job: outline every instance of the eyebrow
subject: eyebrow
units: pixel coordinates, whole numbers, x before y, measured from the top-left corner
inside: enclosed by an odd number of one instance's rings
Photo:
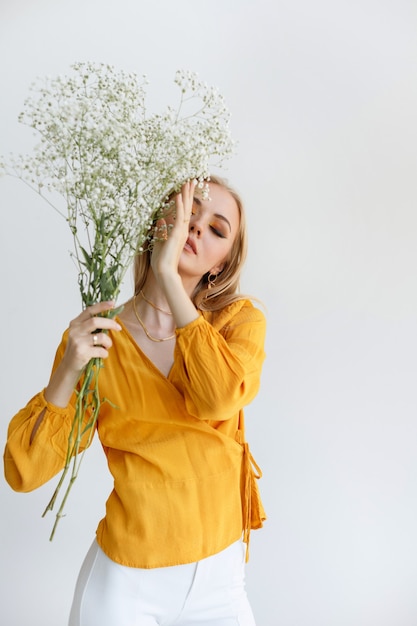
[[[224,216],[220,214],[214,214],[215,217],[223,221],[228,224],[229,230],[231,233],[231,225],[228,219]]]
[[[229,221],[224,215],[216,213],[214,216],[215,217],[223,221],[228,225],[230,233],[232,230],[231,225]],[[202,203],[198,198],[194,197],[194,201],[200,208],[202,205]]]

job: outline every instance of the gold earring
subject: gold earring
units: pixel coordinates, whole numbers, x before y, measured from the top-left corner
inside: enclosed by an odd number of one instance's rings
[[[210,272],[207,279],[208,283],[208,288],[209,290],[213,287],[215,286],[215,280],[217,277],[217,275],[211,272]]]

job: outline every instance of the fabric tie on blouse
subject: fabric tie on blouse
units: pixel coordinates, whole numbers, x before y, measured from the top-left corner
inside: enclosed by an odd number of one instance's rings
[[[246,544],[246,563],[249,559],[250,530],[254,529],[258,529],[262,527],[263,523],[266,519],[266,515],[262,503],[257,483],[256,481],[262,477],[262,472],[251,453],[249,448],[249,444],[244,440],[244,431],[240,429],[237,431],[236,440],[243,446],[242,473],[242,508],[243,530],[243,540]]]

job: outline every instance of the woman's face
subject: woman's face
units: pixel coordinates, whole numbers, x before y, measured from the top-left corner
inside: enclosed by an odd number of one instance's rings
[[[224,263],[230,253],[235,238],[238,231],[240,218],[237,204],[232,195],[224,188],[218,184],[210,183],[209,190],[210,199],[204,200],[197,188],[194,198],[192,214],[190,219],[189,236],[180,257],[179,266],[179,271],[182,276],[196,279],[197,283],[207,272],[218,274],[223,268]]]

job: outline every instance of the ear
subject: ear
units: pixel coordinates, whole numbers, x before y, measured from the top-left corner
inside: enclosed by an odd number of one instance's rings
[[[223,270],[225,263],[226,262],[222,262],[212,267],[209,271],[210,274],[215,274],[216,276]]]

